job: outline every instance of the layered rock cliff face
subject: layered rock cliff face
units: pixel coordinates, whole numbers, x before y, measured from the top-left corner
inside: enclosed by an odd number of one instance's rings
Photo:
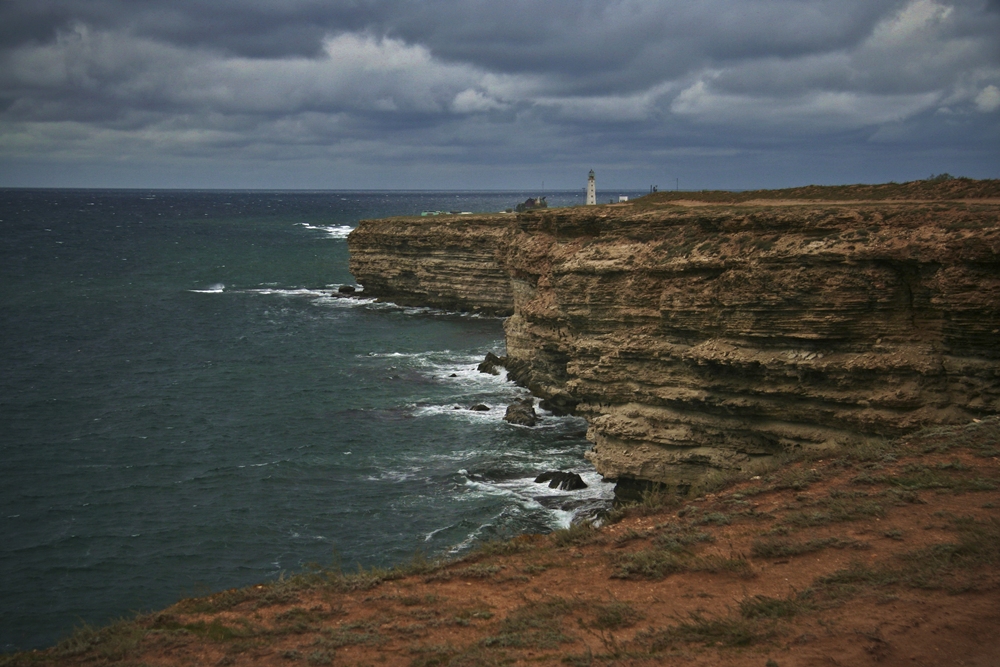
[[[512,216],[499,214],[470,216],[452,215],[365,220],[349,235],[350,269],[358,282],[364,286],[365,295],[409,306],[424,306],[462,312],[471,311],[494,315],[510,315],[514,308],[508,275],[497,263],[495,253],[498,242]]]
[[[930,424],[957,423],[1000,410],[1000,208],[993,206],[854,205],[652,208],[563,209],[523,216],[501,241],[497,255],[512,277],[516,313],[506,323],[509,366],[534,392],[587,418],[594,447],[588,457],[605,477],[688,486],[710,469],[747,469],[757,460],[800,447],[830,447],[863,437],[893,435]]]
[[[798,448],[834,447],[856,439],[895,435],[927,425],[962,422],[1000,411],[1000,206],[994,199],[965,203],[783,203],[656,205],[640,200],[637,204],[548,210],[508,218],[487,217],[460,221],[466,232],[457,227],[408,222],[369,223],[380,228],[352,235],[352,254],[370,258],[419,284],[399,293],[418,302],[420,293],[444,293],[444,284],[469,284],[468,304],[480,290],[490,295],[483,306],[502,313],[501,292],[513,297],[513,316],[506,321],[509,372],[554,408],[586,417],[594,447],[587,455],[601,474],[624,484],[653,482],[681,488],[697,482],[708,470],[751,469],[755,462]],[[495,239],[495,270],[488,267],[486,247],[478,255],[468,249]],[[356,276],[370,292],[369,281],[387,280],[367,272]],[[467,265],[484,278],[459,277]],[[454,262],[447,254],[448,247],[459,250]],[[418,258],[430,250],[431,265]]]

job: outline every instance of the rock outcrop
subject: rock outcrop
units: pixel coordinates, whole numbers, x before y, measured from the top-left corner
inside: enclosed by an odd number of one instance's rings
[[[358,282],[364,286],[364,295],[407,306],[423,306],[461,312],[475,312],[491,315],[510,315],[513,311],[513,300],[508,276],[494,258],[497,243],[512,215],[450,215],[363,220],[349,236],[350,270]]]
[[[534,479],[534,483],[548,483],[549,488],[564,490],[578,490],[588,488],[587,485],[579,474],[565,471],[548,471],[541,474]]]
[[[534,409],[533,400],[529,398],[514,403],[508,406],[505,413],[504,420],[509,423],[523,426],[532,427],[536,425],[538,420],[538,416]]]
[[[558,209],[520,214],[515,220],[483,216],[470,227],[471,239],[496,239],[495,258],[513,299],[514,314],[506,321],[508,374],[543,399],[542,408],[585,416],[594,448],[587,455],[601,474],[622,483],[655,483],[685,488],[711,470],[743,469],[792,449],[834,447],[860,438],[886,437],[936,424],[959,423],[1000,411],[1000,201],[984,199],[964,202],[754,202],[731,205],[639,201],[625,205]],[[413,247],[460,247],[464,263],[469,244],[412,238],[432,228],[400,222],[393,227],[401,239],[384,238],[383,256],[413,257]],[[503,280],[494,277],[491,305]],[[449,265],[447,283],[461,283]],[[482,260],[475,270],[492,276]],[[368,294],[370,278],[358,275]]]

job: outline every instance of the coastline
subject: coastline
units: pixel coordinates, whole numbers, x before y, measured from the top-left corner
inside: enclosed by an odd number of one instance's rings
[[[487,543],[462,559],[433,562],[418,557],[396,568],[344,571],[313,569],[278,581],[183,600],[168,608],[100,628],[84,627],[53,648],[1,657],[3,667],[54,665],[186,664],[303,665],[366,664],[407,665],[657,665],[671,662],[720,667],[754,664],[814,664],[831,658],[850,665],[904,664],[937,665],[943,653],[969,664],[986,664],[997,655],[992,629],[1000,618],[995,596],[1000,583],[1000,419],[992,418],[962,426],[931,429],[898,440],[871,443],[822,458],[805,454],[754,475],[725,480],[686,500],[671,494],[651,494],[640,504],[618,510],[603,529],[580,525],[552,533]]]
[[[188,600],[152,617],[143,617],[135,621],[127,621],[110,628],[101,629],[85,628],[75,638],[30,660],[48,660],[52,659],[64,662],[78,658],[88,661],[109,659],[113,662],[123,659],[139,660],[138,655],[146,655],[151,664],[176,664],[192,657],[214,656],[223,661],[233,661],[229,664],[244,662],[251,664],[267,664],[299,660],[312,664],[332,664],[339,648],[341,656],[353,654],[354,646],[360,645],[367,646],[372,650],[368,653],[356,654],[356,659],[377,659],[382,663],[387,657],[392,664],[422,664],[420,660],[437,660],[425,664],[461,664],[470,657],[469,651],[491,648],[498,644],[490,638],[503,637],[504,630],[519,617],[525,606],[512,603],[500,610],[480,609],[472,611],[473,616],[466,618],[460,609],[459,614],[467,624],[458,623],[457,627],[477,626],[478,630],[487,633],[479,639],[463,645],[449,643],[455,635],[436,635],[436,630],[420,636],[421,628],[402,630],[397,638],[395,628],[405,628],[410,619],[405,613],[416,605],[409,602],[413,597],[404,595],[399,597],[400,593],[383,594],[374,598],[368,592],[350,605],[354,605],[345,617],[335,610],[331,601],[330,613],[323,612],[311,621],[305,620],[306,625],[314,625],[321,634],[309,636],[309,630],[295,633],[308,636],[299,638],[311,640],[313,644],[298,643],[293,645],[284,634],[288,627],[288,620],[301,615],[298,609],[305,608],[307,612],[312,607],[302,607],[303,604],[316,605],[304,597],[297,595],[299,591],[316,589],[322,591],[321,602],[346,593],[351,593],[354,588],[366,588],[370,583],[380,589],[387,585],[401,585],[408,588],[424,586],[430,586],[423,599],[427,601],[429,596],[437,596],[446,597],[437,586],[440,582],[453,582],[456,586],[482,583],[484,579],[492,586],[496,583],[508,586],[515,594],[522,597],[531,595],[540,585],[538,577],[545,575],[545,571],[535,571],[532,564],[538,556],[552,553],[547,550],[542,554],[532,549],[518,547],[496,545],[483,547],[486,551],[496,549],[501,552],[493,555],[510,555],[526,553],[521,561],[488,560],[480,561],[482,554],[476,553],[469,562],[459,560],[458,564],[429,563],[416,561],[410,566],[396,568],[389,570],[374,569],[367,573],[361,572],[356,577],[333,571],[318,571],[311,575],[305,574],[293,575],[289,585],[295,595],[288,596],[288,588],[276,594],[272,586],[284,583],[256,585],[237,593],[231,591],[206,598],[199,598],[194,602]],[[951,421],[952,426],[938,427],[938,431],[924,429],[924,434],[890,440],[895,435],[890,432],[874,432],[836,444],[837,450],[818,448],[811,451],[793,447],[770,456],[766,458],[762,457],[752,461],[753,465],[744,467],[717,467],[693,479],[690,484],[677,484],[669,485],[658,482],[658,487],[639,483],[635,496],[646,500],[648,504],[667,504],[667,508],[660,507],[645,516],[646,508],[625,510],[624,527],[611,526],[600,536],[591,541],[592,534],[586,532],[582,539],[578,533],[584,528],[575,527],[568,530],[566,535],[560,530],[549,539],[556,541],[569,540],[562,544],[555,544],[560,548],[565,547],[554,560],[564,564],[551,568],[556,570],[560,567],[570,570],[579,559],[587,560],[591,556],[606,564],[610,560],[614,564],[616,550],[621,549],[621,544],[631,544],[640,546],[637,553],[646,550],[644,545],[661,550],[666,540],[662,531],[664,526],[679,523],[687,525],[696,519],[697,512],[690,514],[692,507],[710,507],[701,503],[714,503],[709,514],[732,514],[733,507],[744,507],[739,504],[745,502],[748,495],[745,488],[741,487],[735,489],[730,484],[748,484],[744,480],[755,472],[762,474],[770,487],[765,494],[781,493],[768,497],[774,499],[776,507],[784,507],[785,512],[797,507],[800,514],[821,513],[836,505],[838,500],[846,498],[862,498],[872,496],[876,498],[873,502],[881,507],[886,513],[880,516],[878,512],[867,514],[863,511],[857,516],[847,519],[836,519],[834,523],[842,521],[849,525],[856,535],[874,535],[879,534],[878,522],[883,521],[890,515],[895,516],[893,508],[915,506],[925,503],[936,504],[941,498],[926,496],[929,492],[955,495],[954,501],[933,511],[941,514],[941,518],[947,519],[949,511],[958,518],[964,512],[969,516],[974,518],[974,522],[990,535],[995,518],[991,512],[996,502],[990,494],[995,488],[995,473],[988,458],[995,461],[996,451],[988,448],[995,445],[997,438],[995,433],[996,421],[988,415],[992,409],[988,403],[978,405],[973,412],[945,415],[945,419],[937,419],[938,423]],[[575,638],[567,644],[582,641],[587,651],[571,654],[583,661],[588,654],[592,661],[595,655],[611,664],[622,656],[607,644],[609,640],[621,644],[631,642],[629,651],[639,651],[640,660],[658,660],[663,657],[662,651],[666,645],[644,643],[639,630],[634,633],[628,628],[635,628],[638,622],[625,621],[613,628],[598,628],[602,622],[597,617],[583,622],[592,632],[588,637],[593,634],[601,635],[600,629],[604,631],[604,639],[599,639],[596,643],[571,631],[567,632],[567,627],[563,622],[570,618],[568,614],[560,623],[561,631]],[[574,411],[581,404],[577,401],[580,382],[573,386],[572,392],[561,393],[567,384],[544,384],[554,377],[553,373],[571,371],[575,373],[577,369],[571,369],[568,361],[560,368],[558,357],[562,352],[549,341],[550,346],[541,364],[535,356],[538,350],[532,352],[531,363],[521,367],[531,373],[535,373],[533,391],[538,395],[547,395],[549,399],[564,400],[563,406],[570,406],[570,411]],[[365,616],[365,609],[371,610],[372,602],[377,607],[383,604],[378,600],[402,600],[403,596],[407,598],[407,602],[386,611],[390,615],[383,618],[396,619],[380,626],[385,632],[394,637],[392,646],[387,648],[383,643],[368,641],[368,633],[361,633],[361,639],[351,634],[324,644],[320,640],[345,628],[348,633],[354,632],[349,626],[363,621],[357,617],[358,612]],[[995,564],[995,549],[981,554],[983,558],[968,567],[982,577],[981,582],[963,589],[960,584],[956,589],[952,583],[945,585],[940,581],[934,584],[933,590],[946,590],[952,594],[957,590],[989,600],[991,595],[995,595]],[[698,646],[681,641],[678,645],[676,638],[676,630],[669,630],[667,620],[643,611],[640,605],[629,603],[630,608],[638,615],[632,617],[633,621],[641,617],[643,622],[652,616],[657,620],[663,633],[660,637],[672,637],[674,642],[672,650],[692,651],[694,653],[685,653],[686,657],[697,659],[720,658],[713,651],[718,650],[724,660],[742,658],[724,653],[728,650],[740,650],[736,644],[727,644],[725,640],[714,642],[720,646],[714,648],[707,647],[708,654],[700,655]],[[837,555],[846,553],[851,556],[854,551],[864,552],[867,548],[855,548],[852,544],[871,543],[858,537],[829,536],[818,535],[822,530],[813,531],[811,525],[797,528],[802,531],[800,543],[808,544],[829,539],[834,541],[823,544],[819,551],[837,556],[835,565],[851,564]],[[963,524],[957,520],[942,521],[934,536],[937,541],[932,540],[926,548],[937,549],[940,545],[957,544],[968,536],[968,531],[963,528]],[[530,655],[531,651],[539,651],[545,647],[536,646],[523,655],[513,648],[498,658],[496,653],[475,653],[480,657],[493,655],[492,659],[541,662],[548,660],[560,660],[569,654],[564,651],[568,647],[560,645],[554,652],[550,652],[546,657]],[[871,639],[865,650],[871,656],[877,656],[881,651],[887,656],[889,648],[898,648],[901,643],[909,640],[892,639],[885,633],[880,630],[871,634],[877,639]],[[846,460],[848,468],[855,471],[853,478],[840,480],[841,486],[827,488],[825,484],[816,486],[817,480],[812,480],[813,472],[819,472],[820,476],[838,477],[837,465],[843,467]],[[883,530],[882,535],[889,543],[909,540],[917,528],[926,529],[913,523],[905,532],[901,529]],[[907,591],[915,582],[897,581],[877,585],[870,594],[874,600],[886,590],[879,586],[890,586],[888,595],[897,595],[900,590]],[[828,357],[825,353],[821,358],[815,351],[805,350],[797,350],[806,353],[796,358],[796,367],[801,370],[810,368],[809,362],[819,362]],[[885,563],[891,563],[907,554],[919,552],[922,547],[903,552],[889,550],[883,553],[879,544],[877,559],[885,558]],[[717,347],[713,352],[715,355],[709,363],[725,363],[720,360],[736,357],[734,348]],[[557,234],[553,235],[555,245],[577,243],[580,236],[575,237],[572,225],[562,227],[563,233],[569,228],[568,236],[562,237]],[[967,380],[971,368],[973,378],[977,372],[975,364],[951,365],[951,372],[956,372]],[[209,608],[217,606],[217,602],[223,606],[219,608],[223,615],[204,615],[192,614],[190,604],[197,608]],[[699,546],[688,554],[692,557],[701,558],[705,557],[722,558],[727,557],[724,551],[701,552]],[[763,593],[747,597],[744,591],[744,599],[751,606],[754,598],[765,597],[769,600],[784,600],[783,604],[800,603],[790,598],[778,598]],[[587,605],[600,608],[610,608],[614,603],[598,596],[587,599]],[[714,519],[697,525],[715,533],[717,525],[723,532],[722,537],[728,535],[726,526],[730,524],[713,523]],[[779,464],[788,466],[789,474],[796,478],[789,482],[790,486],[779,488],[784,482],[781,470],[770,467]],[[897,367],[892,365],[893,359],[882,359],[890,364],[868,368],[881,373],[890,373],[898,371]],[[751,579],[756,581],[766,567],[766,563],[750,559],[752,571],[757,572]],[[502,544],[533,544],[537,546],[542,544],[537,537],[525,537],[518,541]],[[450,568],[458,568],[462,573],[445,576],[441,579],[435,579],[436,574]],[[976,206],[988,208],[995,205],[991,200],[972,204],[967,202],[960,204],[965,207]],[[762,641],[769,646],[767,642],[774,638],[765,627],[765,639],[757,638],[751,641],[752,646]],[[873,479],[877,482],[870,488],[861,488],[857,479]],[[526,281],[531,289],[537,290],[531,300],[537,299],[537,291],[539,283],[544,283],[546,277],[540,277],[532,287],[530,280]],[[605,578],[599,580],[606,589],[610,585],[607,581],[616,581],[618,577],[605,573]],[[676,491],[687,493],[690,503],[674,500]],[[974,648],[969,637],[964,635],[959,641],[971,652]],[[536,323],[548,317],[542,309],[532,313]],[[725,497],[722,505],[715,502],[725,487],[732,493]],[[748,530],[760,540],[765,533],[759,526]],[[942,598],[935,603],[949,608],[949,613],[955,613],[954,605],[949,606],[946,599]],[[917,422],[906,427],[905,431],[914,431],[927,424]],[[837,608],[836,601],[826,601],[834,606],[824,607],[823,614],[812,618],[827,618],[823,615],[827,610]],[[981,442],[975,447],[969,449],[969,440],[987,438],[987,442]],[[778,636],[788,638],[790,630],[786,627],[778,629]],[[408,637],[427,641],[405,644],[399,644]],[[769,530],[781,528],[783,519],[778,519],[777,523],[771,522]],[[270,620],[270,612],[260,615],[261,609],[272,608],[276,616]],[[643,342],[640,338],[634,347],[626,350],[629,354],[634,354],[636,347],[641,347]],[[532,382],[532,375],[523,376],[522,382],[530,387]],[[609,368],[619,362],[610,356],[606,362]],[[517,589],[517,584],[524,584],[534,582],[530,588]],[[911,479],[915,470],[925,477],[915,480]],[[911,480],[901,484],[891,477],[900,477]],[[531,269],[550,268],[539,263],[530,266]],[[841,461],[832,468],[818,464]],[[164,640],[168,644],[166,653],[157,653],[163,646]],[[843,633],[838,634],[847,646],[849,637]],[[937,481],[927,478],[926,474],[939,474]],[[239,600],[235,607],[222,608],[234,600]],[[21,654],[8,660],[24,660],[26,654]],[[997,254],[990,244],[985,243],[986,250]],[[941,438],[950,439],[952,444],[940,444]],[[712,575],[725,574],[725,569],[715,572],[707,572]],[[631,614],[622,607],[616,609],[627,616]],[[653,490],[669,492],[665,494],[648,494]],[[591,340],[587,343],[592,346],[602,342],[599,340]],[[937,445],[926,444],[929,437],[932,441],[936,438]],[[869,458],[872,447],[877,452],[877,456]],[[444,644],[429,643],[431,639],[444,641]],[[260,606],[261,598],[257,595],[264,595],[266,604]],[[941,479],[940,475],[951,476],[951,481]],[[573,586],[572,582],[563,581],[563,586]],[[872,617],[864,617],[865,622],[874,622]],[[123,641],[122,630],[130,638]],[[832,577],[845,568],[832,571]],[[560,274],[555,272],[549,274],[549,279]],[[572,611],[578,608],[570,604],[567,608]],[[790,648],[791,644],[784,647],[784,650],[798,650]],[[815,640],[807,640],[802,645],[808,645]],[[474,304],[469,304],[468,310],[474,310]],[[346,644],[340,646],[334,645],[346,640]],[[549,217],[548,222],[542,221],[543,225],[554,221]],[[918,443],[918,447],[914,450],[914,438]],[[814,583],[823,584],[819,579],[814,579]],[[203,640],[212,645],[198,644]],[[919,206],[927,206],[926,201],[922,201]],[[754,520],[766,521],[767,519],[758,517]],[[215,599],[222,595],[223,603]],[[761,492],[748,494],[751,498]],[[906,547],[914,547],[914,543],[910,542]],[[661,517],[658,519],[646,519],[653,516]],[[926,599],[919,604],[930,604]],[[683,644],[687,647],[680,649],[676,647]],[[632,533],[639,533],[641,537],[635,537]],[[818,355],[811,358],[806,358],[810,354]],[[893,533],[892,537],[885,536],[889,532]],[[916,541],[923,544],[923,537]],[[549,320],[545,326],[549,326],[553,320]],[[974,600],[970,608],[978,604]],[[752,511],[747,517],[754,518]],[[704,570],[695,579],[705,574]],[[424,613],[430,613],[434,610],[425,610]],[[730,545],[730,556],[734,548]],[[565,601],[565,597],[557,596],[561,600]],[[752,540],[745,543],[752,546]],[[905,492],[902,496],[895,492]],[[500,595],[495,591],[490,595]],[[246,604],[236,609],[242,602]],[[267,625],[273,621],[277,625]],[[299,630],[306,626],[298,625]],[[17,661],[10,664],[23,664]],[[935,420],[931,419],[929,423],[933,424]],[[806,466],[815,466],[814,470]],[[904,540],[897,539],[905,535]],[[972,598],[963,598],[966,602]],[[280,619],[276,615],[285,615]],[[975,624],[975,618],[969,622]],[[588,232],[585,225],[583,232]],[[521,278],[532,274],[526,273]],[[278,597],[271,597],[273,592]],[[651,620],[649,627],[654,627]],[[235,633],[228,634],[235,628]],[[598,272],[594,275],[605,275]],[[836,540],[847,540],[842,543]],[[530,304],[529,309],[536,306]],[[986,324],[991,321],[987,317]],[[733,498],[738,494],[741,498]],[[765,583],[760,579],[761,586]],[[817,610],[810,608],[812,613]],[[900,530],[897,536],[895,530]],[[671,579],[672,574],[665,579]],[[899,596],[905,598],[908,594]],[[958,478],[965,480],[961,483]],[[979,507],[974,506],[978,501]],[[327,659],[332,662],[324,663]],[[659,525],[660,521],[667,521]],[[751,620],[744,616],[744,620]],[[744,606],[741,601],[740,608]],[[891,504],[891,509],[886,503]],[[959,542],[953,541],[960,538]],[[861,630],[855,630],[855,634]],[[823,625],[825,621],[818,624]]]
[[[486,216],[427,222],[413,219],[364,220],[350,238],[353,270],[361,282],[373,281],[384,298],[428,298],[430,303],[488,304],[506,290],[513,296],[513,315],[505,322],[509,372],[551,409],[586,417],[593,448],[587,455],[604,476],[619,482],[620,497],[636,498],[649,487],[687,489],[707,475],[730,474],[801,449],[828,450],[873,437],[892,437],[927,426],[962,423],[1000,411],[1000,387],[993,373],[1000,327],[1000,228],[997,224],[998,181],[957,180],[737,193],[657,193],[627,203],[525,212],[514,217]],[[463,276],[461,269],[472,262],[478,268]]]

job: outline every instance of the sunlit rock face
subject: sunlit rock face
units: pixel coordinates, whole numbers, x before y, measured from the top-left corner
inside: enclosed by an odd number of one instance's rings
[[[513,315],[506,321],[508,373],[545,400],[543,408],[585,416],[594,448],[587,456],[608,479],[683,487],[697,483],[707,472],[753,468],[754,463],[800,448],[833,448],[858,439],[894,436],[929,425],[965,422],[1000,410],[1000,206],[993,199],[972,203],[780,203],[727,205],[644,206],[641,201],[625,205],[552,209],[513,216],[468,216],[456,221],[401,219],[363,222],[351,236],[351,267],[366,293],[400,303]]]

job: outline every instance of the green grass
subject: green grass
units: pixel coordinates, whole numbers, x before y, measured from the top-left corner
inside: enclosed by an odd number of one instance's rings
[[[784,490],[789,489],[800,491],[807,489],[813,483],[822,479],[822,475],[816,470],[800,468],[794,468],[775,475],[773,486],[773,490]]]
[[[638,640],[648,643],[651,652],[658,652],[673,648],[679,644],[694,643],[723,647],[741,647],[768,640],[775,636],[776,632],[774,622],[734,615],[726,616],[712,616],[697,612],[691,612],[687,618],[666,629],[650,633]]]
[[[906,491],[927,490],[949,490],[956,493],[994,490],[998,487],[995,481],[981,477],[970,478],[961,474],[954,474],[950,471],[964,472],[968,470],[966,466],[953,462],[946,464],[940,464],[933,467],[917,463],[911,463],[903,466],[899,474],[872,474],[868,472],[860,474],[852,479],[852,483],[863,485],[886,484]]]
[[[644,539],[649,536],[650,532],[648,531],[638,531],[633,528],[629,528],[628,530],[619,535],[614,538],[614,544],[620,546],[632,541],[640,539]]]
[[[359,645],[371,646],[385,643],[385,638],[381,635],[378,623],[367,621],[357,622],[325,627],[321,630],[324,646],[331,648],[338,648],[346,646]]]
[[[843,548],[862,549],[870,548],[868,544],[851,539],[830,537],[831,538],[818,538],[800,542],[774,537],[765,537],[754,540],[751,547],[751,554],[756,557],[765,558],[789,557],[818,551],[828,548],[845,549]]]
[[[588,544],[605,542],[605,538],[602,533],[595,528],[590,522],[582,522],[571,525],[567,528],[557,530],[550,534],[551,540],[558,547],[575,546],[582,546]]]
[[[641,498],[638,502],[625,503],[608,512],[604,517],[605,523],[612,524],[629,517],[641,517],[663,513],[669,510],[679,507],[684,502],[684,497],[675,490],[657,488],[643,491]]]
[[[811,610],[815,608],[812,598],[812,591],[807,591],[785,598],[773,598],[759,595],[745,598],[739,602],[739,611],[742,617],[749,619],[786,619]]]
[[[913,588],[944,589],[954,593],[975,589],[981,585],[977,573],[984,568],[994,568],[1000,564],[1000,522],[995,517],[982,522],[966,517],[954,519],[958,541],[922,548],[899,555],[893,563],[875,566],[857,562],[817,580],[814,588],[833,598],[849,597],[868,590],[897,585]]]
[[[564,632],[562,626],[563,618],[572,613],[575,604],[557,597],[541,601],[530,602],[512,612],[501,622],[497,633],[483,640],[483,646],[494,648],[553,648],[575,640]]]
[[[454,574],[460,577],[476,579],[488,579],[493,577],[502,570],[502,566],[487,564],[477,564],[462,568],[454,569]]]
[[[696,556],[688,553],[662,549],[648,549],[619,555],[614,560],[614,567],[611,577],[619,579],[640,579],[659,580],[680,572],[706,572],[714,574],[732,574],[745,578],[752,578],[754,574],[752,567],[745,557],[738,555],[728,557],[719,555]]]
[[[411,667],[500,667],[514,662],[504,652],[486,649],[478,645],[461,648],[446,644],[429,646],[415,646],[410,649],[410,653],[416,655],[410,663]]]
[[[876,517],[881,517],[885,515],[885,509],[879,504],[870,500],[855,501],[832,497],[816,501],[809,509],[790,512],[780,521],[779,525],[797,528],[808,528],[828,525],[832,523],[855,521]]]
[[[128,654],[136,650],[148,632],[141,619],[121,619],[107,626],[99,628],[84,624],[76,628],[70,636],[56,645],[51,653],[57,658],[74,657],[86,654],[92,658],[116,661],[124,659]]]
[[[960,427],[934,427],[922,430],[912,437],[911,446],[923,453],[945,453],[957,448],[964,448],[981,457],[991,457],[1000,456],[1000,417],[992,416]]]
[[[694,529],[691,527],[673,523],[662,526],[662,532],[653,539],[653,544],[659,548],[678,553],[689,551],[690,547],[697,544],[713,542],[715,538],[711,533]]]
[[[480,544],[465,560],[470,560],[481,557],[488,557],[512,555],[526,551],[534,548],[534,546],[528,539],[515,539],[504,540],[491,540]]]
[[[643,615],[628,603],[614,601],[606,604],[599,604],[594,607],[594,619],[589,626],[599,630],[618,630],[634,626],[639,621],[643,618]]]
[[[634,208],[647,208],[659,205],[666,205],[678,200],[690,200],[729,205],[758,200],[822,200],[837,201],[910,199],[943,200],[1000,197],[1000,180],[978,180],[961,177],[944,179],[932,178],[903,183],[865,184],[830,186],[813,185],[775,190],[759,190],[738,192],[705,190],[697,192],[667,190],[643,196],[632,203]]]
[[[710,512],[694,518],[691,521],[692,525],[709,525],[709,524],[722,526],[723,525],[730,525],[732,522],[732,515],[726,513],[714,512]]]

